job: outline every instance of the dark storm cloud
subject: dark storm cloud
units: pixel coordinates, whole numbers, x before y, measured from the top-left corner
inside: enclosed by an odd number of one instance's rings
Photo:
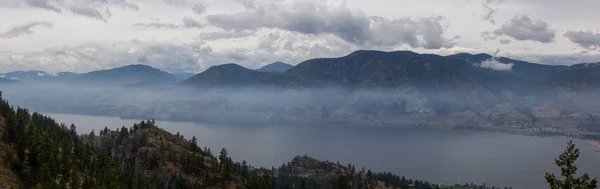
[[[563,36],[568,38],[571,42],[575,43],[584,48],[590,50],[600,50],[600,33],[596,33],[589,31],[567,31]]]
[[[212,25],[223,29],[235,31],[256,30],[260,28],[272,28],[296,32],[309,35],[332,34],[350,43],[367,46],[375,46],[384,45],[391,46],[407,44],[413,47],[421,47],[429,49],[434,49],[452,47],[454,43],[443,37],[444,29],[441,24],[442,18],[438,17],[418,19],[414,20],[409,18],[390,19],[379,17],[370,17],[358,10],[351,10],[345,6],[331,6],[319,1],[296,1],[285,4],[272,2],[268,4],[247,4],[253,1],[241,1],[248,10],[244,12],[210,15],[206,17]]]
[[[13,27],[3,33],[0,34],[0,38],[13,38],[18,37],[24,35],[29,35],[33,34],[32,28],[36,27],[37,26],[47,27],[48,28],[53,27],[53,24],[49,22],[32,22],[30,23],[29,23]]]
[[[501,26],[501,28],[493,31],[493,35],[505,35],[514,38],[514,39],[523,41],[528,40],[535,41],[543,43],[550,43],[555,41],[555,30],[551,29],[549,24],[539,19],[537,20],[532,20],[529,16],[521,15],[513,18],[506,23]]]

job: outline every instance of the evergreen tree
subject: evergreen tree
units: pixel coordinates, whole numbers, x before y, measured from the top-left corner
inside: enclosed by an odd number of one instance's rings
[[[550,185],[551,189],[596,189],[598,180],[597,178],[591,179],[587,173],[585,173],[580,177],[575,176],[577,169],[575,162],[579,156],[579,149],[575,147],[571,139],[567,145],[567,149],[554,160],[556,164],[561,170],[561,174],[564,178],[564,180],[558,179],[554,174],[546,173],[545,177],[547,181]]]
[[[192,145],[192,151],[197,151],[198,149],[197,140],[195,136],[194,135],[190,141]]]

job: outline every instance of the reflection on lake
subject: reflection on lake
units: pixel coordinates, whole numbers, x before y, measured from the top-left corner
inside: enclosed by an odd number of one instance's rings
[[[245,160],[256,166],[279,166],[283,163],[291,160],[294,156],[306,154],[324,160],[338,161],[342,164],[352,163],[357,167],[363,167],[376,171],[386,171],[411,178],[426,180],[435,183],[462,183],[471,182],[497,186],[512,186],[519,189],[548,188],[544,179],[544,172],[559,172],[552,159],[564,150],[568,137],[536,137],[487,132],[428,130],[376,127],[301,127],[271,126],[238,126],[181,122],[157,121],[157,125],[173,133],[178,131],[188,139],[196,135],[200,146],[207,146],[216,154],[222,147],[226,147],[234,160]],[[75,123],[79,132],[88,133],[93,129],[97,132],[105,127],[113,129],[123,126],[130,127],[140,120],[124,120],[114,117],[89,116],[62,114],[47,114],[61,122],[68,124]],[[573,140],[582,153],[578,161],[579,171],[589,172],[594,178],[600,176],[600,153],[596,152],[597,147],[580,140]]]

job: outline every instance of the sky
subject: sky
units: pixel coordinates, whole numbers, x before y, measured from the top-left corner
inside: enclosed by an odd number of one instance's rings
[[[0,0],[0,73],[21,70],[40,70],[54,73],[67,71],[81,73],[133,64],[144,64],[171,72],[200,72],[212,66],[227,63],[236,63],[252,69],[277,61],[282,61],[294,65],[313,58],[339,57],[361,49],[390,51],[401,50],[447,55],[461,52],[474,53],[486,53],[545,64],[560,65],[589,62],[600,62],[600,1],[596,0]]]

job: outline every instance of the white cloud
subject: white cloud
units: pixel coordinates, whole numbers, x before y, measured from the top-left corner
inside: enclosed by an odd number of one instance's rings
[[[514,65],[513,63],[509,63],[507,64],[500,62],[495,58],[490,58],[490,59],[482,61],[481,63],[477,64],[476,65],[482,68],[494,70],[503,71],[510,71]]]
[[[525,14],[520,16],[516,16],[506,23],[502,25],[500,29],[494,30],[492,33],[497,36],[505,35],[521,41],[528,40],[535,41],[543,43],[550,43],[555,41],[555,30],[552,29],[549,24],[539,19],[535,21]]]

